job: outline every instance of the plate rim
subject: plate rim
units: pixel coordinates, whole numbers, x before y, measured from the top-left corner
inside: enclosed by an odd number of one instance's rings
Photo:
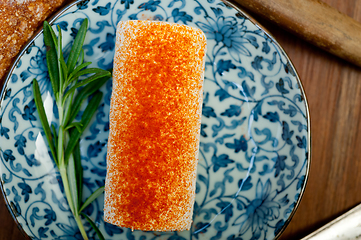
[[[307,122],[308,131],[307,132],[307,150],[308,148],[305,172],[305,179],[295,206],[280,230],[274,238],[275,239],[279,239],[286,229],[296,213],[303,198],[308,182],[312,158],[311,141],[312,143],[311,128],[310,111],[306,93],[298,72],[289,56],[285,50],[271,33],[250,14],[242,9],[232,0],[219,0],[235,10],[267,35],[272,41],[282,52],[284,56],[287,60],[295,74],[295,78],[299,86],[299,90],[303,97],[304,98],[303,103],[305,107],[305,115]],[[43,28],[41,25],[23,46],[14,60],[13,60],[2,81],[3,85],[0,94],[0,103],[4,100],[6,88],[14,71],[22,57],[35,40],[43,33]],[[11,216],[24,237],[30,240],[30,236],[25,231],[18,221],[15,213],[11,206],[4,190],[3,182],[0,175],[0,191],[6,206]],[[43,21],[48,21],[51,26],[62,14],[75,5],[86,0],[75,0],[62,7],[46,19]]]
[[[299,207],[304,195],[305,190],[308,182],[311,163],[312,154],[311,145],[312,138],[311,137],[311,125],[309,105],[304,87],[300,78],[298,72],[289,56],[286,51],[279,43],[273,35],[261,24],[247,12],[246,12],[233,2],[235,0],[219,0],[230,6],[240,13],[249,20],[253,24],[264,32],[273,42],[278,47],[283,51],[285,57],[291,66],[295,74],[295,78],[300,87],[299,89],[303,96],[304,97],[305,113],[307,121],[308,130],[307,134],[308,140],[307,144],[308,154],[307,164],[305,174],[305,179],[304,184],[299,194],[300,194],[298,198],[295,206],[287,219],[284,224],[282,228],[275,237],[274,239],[279,239],[282,235],[292,220]]]

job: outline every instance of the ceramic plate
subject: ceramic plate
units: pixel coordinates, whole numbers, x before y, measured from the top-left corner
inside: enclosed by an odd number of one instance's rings
[[[64,50],[67,52],[83,19],[89,18],[89,29],[84,47],[86,61],[92,61],[93,65],[106,69],[111,68],[114,51],[116,25],[119,20],[146,19],[174,22],[198,27],[204,31],[208,40],[205,75],[200,150],[196,189],[196,201],[194,207],[194,222],[190,231],[161,233],[136,231],[103,223],[103,195],[84,210],[98,224],[106,239],[229,239],[273,239],[278,237],[288,224],[297,207],[304,190],[308,174],[310,149],[309,115],[305,96],[296,72],[286,54],[274,40],[239,10],[218,0],[150,0],[145,2],[138,0],[88,0],[70,4],[51,20],[62,29]],[[45,49],[41,31],[24,50],[8,76],[2,92],[0,118],[0,167],[3,193],[16,221],[31,239],[81,239],[59,183],[59,174],[50,158],[44,141],[44,137],[33,99],[31,82],[33,78],[38,79],[50,120],[56,124],[57,113],[53,100],[45,60]],[[82,160],[84,168],[84,199],[100,186],[104,185],[106,172],[106,152],[109,123],[108,115],[112,85],[110,80],[101,90],[104,97],[96,115],[81,140]],[[90,239],[97,239],[95,232],[86,224]]]

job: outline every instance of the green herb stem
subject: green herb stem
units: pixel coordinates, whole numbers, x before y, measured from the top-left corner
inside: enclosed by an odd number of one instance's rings
[[[65,161],[64,160],[64,129],[62,125],[59,127],[58,136],[58,144],[57,148],[58,158],[59,166],[60,166],[64,165]]]
[[[54,160],[59,169],[60,174],[64,188],[65,196],[83,239],[88,240],[87,234],[80,216],[83,216],[90,224],[100,239],[104,239],[100,231],[91,219],[81,212],[105,191],[103,186],[96,190],[82,205],[82,195],[83,169],[81,165],[81,161],[79,139],[94,115],[102,99],[102,93],[98,90],[111,76],[110,72],[96,68],[86,68],[92,63],[83,63],[84,56],[84,52],[82,48],[89,20],[85,19],[82,23],[74,42],[66,64],[62,52],[62,40],[61,29],[58,28],[59,33],[58,38],[48,22],[44,22],[44,42],[47,48],[47,62],[49,74],[59,115],[59,127],[57,130],[52,124],[50,128],[44,108],[38,83],[35,78],[33,82],[33,90],[36,107]],[[76,116],[80,110],[82,104],[91,94],[92,97],[84,111],[80,121],[75,121]],[[85,79],[80,81],[79,76],[88,75]],[[82,87],[80,91],[77,88]]]
[[[79,228],[81,234],[84,240],[88,240],[88,237],[83,224],[81,220],[80,215],[76,215],[78,216],[74,216],[76,222]]]
[[[75,211],[75,207],[73,202],[72,199],[73,199],[72,196],[68,179],[67,170],[65,166],[60,166],[60,170],[59,168],[60,173],[63,183],[63,185],[66,197],[68,200],[69,207],[73,214],[81,234],[84,240],[88,240],[88,238],[79,214],[79,212]]]
[[[66,197],[67,197],[69,206],[72,213],[75,215],[77,213],[74,210],[74,205],[72,199],[72,195],[70,189],[67,173],[67,170],[65,166],[64,165],[60,165],[59,170],[62,180],[65,193]]]

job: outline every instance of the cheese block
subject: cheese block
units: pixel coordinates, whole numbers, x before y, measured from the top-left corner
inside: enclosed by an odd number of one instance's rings
[[[184,25],[157,21],[141,21],[136,20],[120,22],[117,27],[113,74],[113,87],[110,111],[110,129],[107,150],[107,172],[105,190],[104,221],[122,227],[147,231],[179,231],[191,229],[195,191],[196,172],[198,159],[206,45],[206,37],[200,29]]]

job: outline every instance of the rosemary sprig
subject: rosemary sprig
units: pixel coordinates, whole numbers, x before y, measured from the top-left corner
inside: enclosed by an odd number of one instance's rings
[[[66,63],[62,51],[62,39],[61,30],[58,26],[58,37],[48,22],[44,22],[43,28],[44,42],[47,50],[46,55],[48,70],[53,92],[59,113],[59,126],[57,130],[53,124],[50,127],[45,111],[38,83],[36,79],[33,80],[33,90],[35,103],[44,132],[53,158],[59,170],[62,180],[66,197],[71,211],[73,213],[75,220],[84,239],[88,239],[85,229],[80,216],[84,217],[94,229],[100,239],[105,239],[93,221],[87,216],[82,211],[104,191],[104,187],[101,187],[97,190],[82,204],[82,185],[83,171],[81,163],[79,140],[96,111],[102,98],[102,93],[98,90],[111,76],[110,72],[97,68],[87,68],[91,63],[88,62],[84,63],[84,52],[82,48],[88,26],[88,20],[85,18],[76,36]],[[79,112],[83,101],[93,95],[83,113],[80,121],[75,121],[75,118]],[[82,76],[86,76],[82,81],[78,78]]]

